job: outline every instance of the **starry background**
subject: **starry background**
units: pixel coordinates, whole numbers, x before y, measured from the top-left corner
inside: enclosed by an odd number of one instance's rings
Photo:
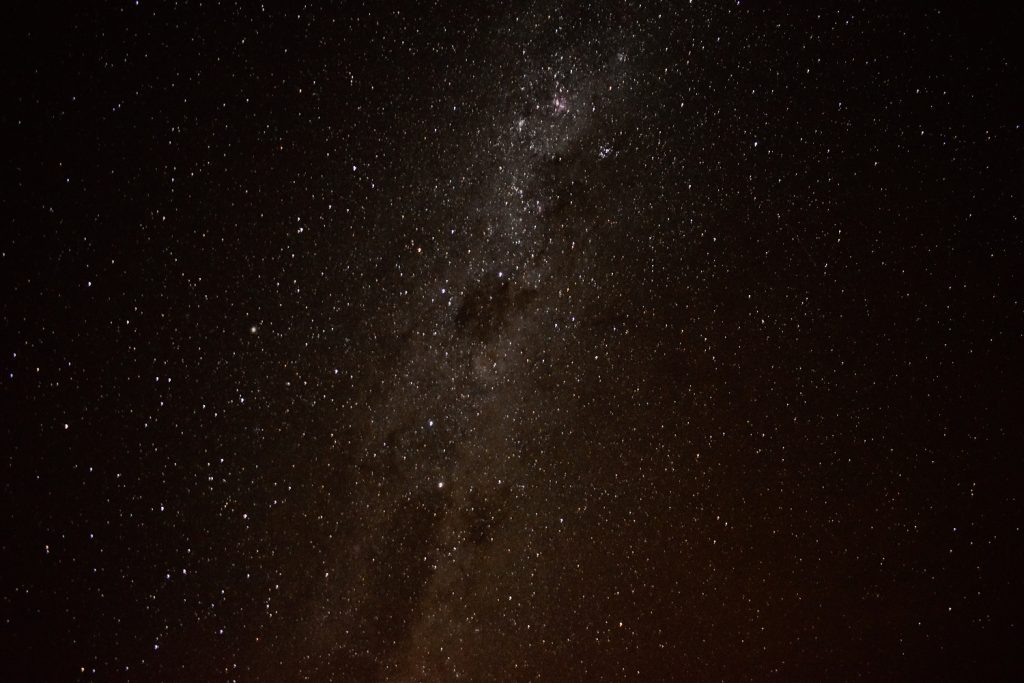
[[[1021,434],[1022,76],[1014,51],[1022,13],[873,2],[817,3],[446,3],[273,7],[141,2],[22,8],[4,19],[4,223],[0,240],[3,679],[14,680],[618,681],[623,680],[1020,680]]]

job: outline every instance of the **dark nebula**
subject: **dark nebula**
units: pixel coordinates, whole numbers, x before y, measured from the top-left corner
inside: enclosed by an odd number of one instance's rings
[[[872,3],[693,2],[339,3],[335,6],[138,2],[22,6],[4,19],[5,183],[0,275],[3,524],[2,681],[1021,681],[1021,455],[1024,79],[1017,52],[1022,11]]]

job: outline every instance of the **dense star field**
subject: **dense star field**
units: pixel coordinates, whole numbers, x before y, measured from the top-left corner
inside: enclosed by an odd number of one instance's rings
[[[145,1],[25,8],[4,18],[4,183],[0,265],[0,445],[3,487],[0,680],[179,681],[1021,681],[1021,415],[1024,75],[1016,56],[1024,12],[884,3],[538,2],[223,6]]]

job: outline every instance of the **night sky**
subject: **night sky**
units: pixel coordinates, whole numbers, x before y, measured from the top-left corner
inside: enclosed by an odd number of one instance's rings
[[[548,2],[213,6],[145,1],[23,7],[3,18],[3,225],[0,231],[1,679],[145,681],[1021,681],[1022,459],[1024,72],[1017,57],[1024,12],[884,2]]]

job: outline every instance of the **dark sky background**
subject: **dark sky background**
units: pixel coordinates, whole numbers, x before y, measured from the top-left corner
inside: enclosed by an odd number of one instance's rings
[[[1024,76],[1017,56],[1023,12],[889,3],[675,2],[358,3],[280,8],[143,1],[23,7],[3,19],[4,192],[0,249],[1,678],[8,680],[256,681],[728,681],[1021,680],[1021,413]]]

